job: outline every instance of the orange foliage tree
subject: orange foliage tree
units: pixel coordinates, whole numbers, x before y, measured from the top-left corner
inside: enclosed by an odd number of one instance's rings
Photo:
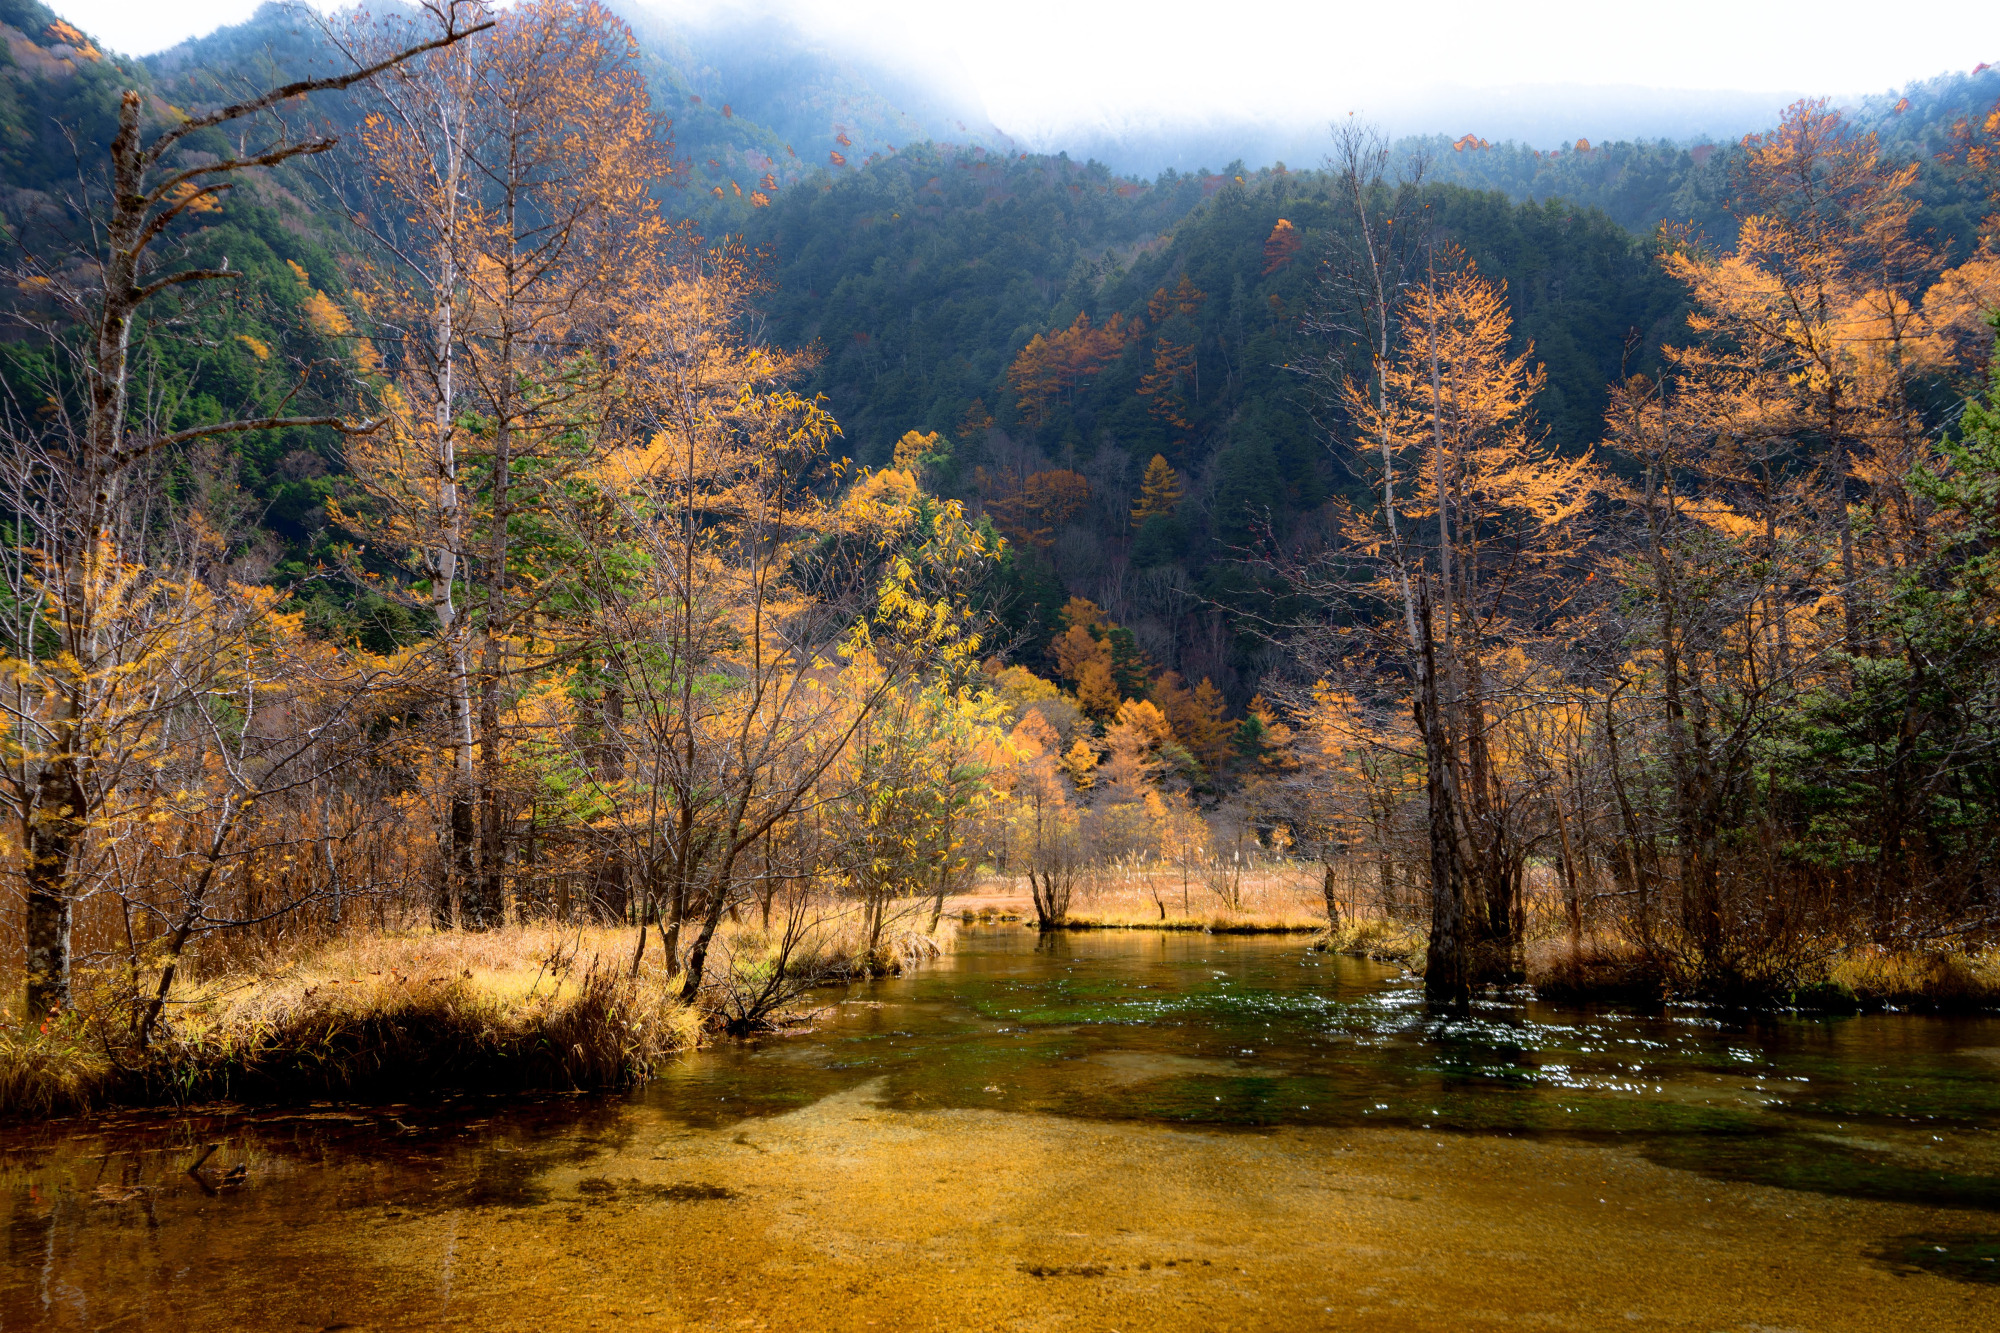
[[[1511,323],[1502,289],[1481,277],[1464,257],[1448,251],[1435,256],[1425,282],[1412,288],[1400,311],[1401,343],[1374,382],[1350,378],[1343,388],[1346,410],[1355,427],[1358,464],[1377,467],[1385,456],[1408,484],[1402,492],[1384,485],[1381,504],[1347,509],[1341,525],[1346,539],[1375,572],[1367,587],[1389,612],[1376,626],[1415,692],[1414,709],[1424,743],[1431,842],[1432,916],[1426,987],[1441,996],[1463,996],[1479,978],[1519,975],[1525,926],[1522,890],[1529,849],[1527,789],[1494,750],[1495,726],[1507,707],[1508,677],[1494,666],[1501,646],[1517,652],[1535,637],[1549,595],[1585,546],[1583,515],[1598,485],[1596,470],[1587,458],[1557,458],[1533,423],[1530,404],[1544,377],[1528,351],[1510,352]]]
[[[981,469],[975,475],[981,489],[988,492],[986,508],[996,527],[1010,538],[1027,544],[1046,547],[1054,541],[1055,535],[1079,516],[1090,499],[1089,481],[1080,474],[1066,469],[1049,469],[1030,474],[1016,486],[995,478]]]
[[[1036,334],[1011,363],[1007,377],[1023,413],[1038,427],[1056,401],[1067,396],[1115,359],[1142,330],[1138,324],[1128,325],[1121,314],[1115,312],[1101,327],[1093,328],[1088,315],[1080,312],[1069,328],[1046,335]]]
[[[371,188],[367,216],[378,251],[366,305],[391,358],[390,426],[349,454],[366,499],[338,518],[406,560],[420,578],[407,591],[437,618],[449,687],[448,745],[456,771],[448,881],[439,887],[438,920],[496,924],[503,912],[504,739],[499,721],[514,623],[540,600],[533,535],[540,494],[596,455],[627,313],[658,266],[672,236],[649,191],[672,168],[658,138],[630,29],[595,0],[532,0],[505,12],[490,30],[379,85],[360,136]],[[392,22],[360,35],[363,43],[395,40]]]
[[[1685,241],[1667,255],[1667,270],[1686,284],[1696,308],[1689,324],[1701,340],[1668,353],[1705,419],[1698,427],[1765,456],[1796,448],[1823,470],[1823,508],[1839,535],[1840,589],[1847,632],[1857,647],[1868,598],[1852,513],[1857,501],[1869,515],[1868,535],[1889,567],[1908,565],[1927,549],[1920,507],[1904,482],[1921,460],[1927,436],[1911,394],[1914,384],[1967,360],[1970,346],[1987,338],[1983,315],[2000,296],[2000,257],[1983,250],[1952,269],[1914,225],[1916,164],[1884,162],[1874,134],[1857,131],[1823,102],[1800,102],[1789,108],[1778,130],[1746,139],[1740,186],[1753,211],[1742,218],[1736,250],[1717,256]]]
[[[1280,218],[1264,244],[1262,273],[1267,276],[1291,263],[1302,246],[1302,240],[1296,228],[1288,220]]]

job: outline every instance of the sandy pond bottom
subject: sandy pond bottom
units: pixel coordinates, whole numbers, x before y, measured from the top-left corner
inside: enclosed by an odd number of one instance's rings
[[[1748,1095],[1793,1059],[1775,1038],[1749,1074],[1701,1073],[1703,1042],[1647,1075],[1673,1116],[1625,1136],[1421,1126],[1435,1106],[1380,1127],[1339,1104],[1337,1086],[1365,1083],[1368,1110],[1431,1103],[1484,1078],[1517,1123],[1631,1100],[1625,1085],[1580,1091],[1579,1055],[1621,1028],[1521,1020],[1507,1058],[1560,1070],[1554,1088],[1438,1069],[1433,1038],[1389,1010],[1329,1011],[1326,996],[1382,994],[1382,974],[1316,973],[1294,984],[1295,951],[1188,944],[1172,955],[961,964],[978,1003],[953,1002],[948,977],[887,988],[816,1039],[705,1056],[641,1096],[432,1108],[320,1108],[299,1114],[62,1123],[0,1137],[0,1201],[7,1223],[0,1329],[995,1329],[1164,1330],[1544,1328],[1990,1330],[2000,1327],[2000,1287],[1911,1264],[1910,1238],[1995,1233],[1983,1123],[1932,1134],[1934,1113],[1792,1123],[1771,1131],[1774,1158],[1823,1140],[1839,1161],[1887,1161],[1950,1184],[1935,1200],[1903,1178],[1833,1173],[1834,1188],[1778,1188],[1746,1166],[1696,1173],[1661,1138],[1691,1100],[1770,1117],[1784,1108]],[[1991,1032],[1983,1027],[1925,1047],[1929,1065],[1989,1083]],[[1261,1076],[1302,1099],[1289,1116],[1224,1103]],[[1145,992],[1145,1023],[1108,1021],[1124,984]],[[222,1143],[197,1180],[184,1170],[205,1142]],[[1316,995],[1303,1018],[1270,995]],[[1919,1161],[1917,1143],[1941,1143],[1950,1160]],[[1268,1046],[1245,1046],[1247,1025],[1271,1033]]]

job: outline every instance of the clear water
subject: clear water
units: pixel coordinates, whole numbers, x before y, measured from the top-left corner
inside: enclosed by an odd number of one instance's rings
[[[549,1322],[657,1327],[1386,1327],[1549,1326],[2000,1327],[2000,1019],[1881,1015],[1824,1020],[1492,1003],[1442,1018],[1390,967],[1306,952],[1296,939],[1112,931],[1051,937],[1007,927],[969,932],[948,960],[911,976],[825,994],[817,1032],[701,1051],[633,1095],[114,1118],[0,1130],[0,1195],[8,1211],[0,1327],[546,1327]],[[206,1143],[220,1144],[197,1179],[185,1169]]]

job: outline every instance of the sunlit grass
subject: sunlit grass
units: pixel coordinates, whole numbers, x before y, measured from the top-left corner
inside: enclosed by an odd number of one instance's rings
[[[1308,867],[1245,871],[1232,885],[1216,876],[1215,887],[1199,870],[1185,877],[1176,869],[1117,867],[1082,879],[1063,923],[1067,929],[1143,929],[1201,931],[1216,933],[1310,933],[1326,927],[1326,909],[1318,880]],[[1024,883],[996,877],[981,883],[970,898],[961,900],[962,920],[1033,917]]]
[[[1827,968],[1826,984],[1847,989],[1860,1003],[1957,1007],[1975,1007],[2000,1003],[2000,951],[1989,950],[1981,953],[1896,951],[1867,948],[1849,950],[1835,957]]]
[[[1412,924],[1381,917],[1349,918],[1326,934],[1323,945],[1328,951],[1396,963],[1418,971],[1422,970],[1427,942],[1427,933]]]
[[[635,928],[534,924],[481,932],[376,933],[343,937],[287,958],[252,959],[179,983],[143,1049],[134,1038],[132,987],[120,971],[79,976],[75,1011],[43,1025],[0,1024],[0,1115],[43,1116],[83,1111],[114,1102],[171,1102],[419,1095],[444,1089],[523,1090],[620,1086],[647,1077],[665,1058],[703,1041],[731,969],[768,966],[772,941],[755,925],[724,922],[718,932],[701,1001],[691,1005],[679,999],[684,977],[669,970],[656,928],[641,952]],[[948,950],[958,927],[948,918],[932,933],[904,923],[883,935],[873,958],[851,914],[833,917],[813,943],[813,954],[830,980],[916,966]],[[142,977],[141,993],[150,995],[155,977]]]

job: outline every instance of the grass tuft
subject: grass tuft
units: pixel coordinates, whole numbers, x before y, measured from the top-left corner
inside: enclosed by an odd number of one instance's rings
[[[0,1028],[0,1115],[43,1117],[87,1111],[109,1102],[120,1071],[100,1044],[92,1041],[81,1022],[68,1021],[39,1028]]]
[[[78,978],[76,1010],[35,1029],[0,1024],[0,1116],[46,1116],[86,1112],[106,1105],[365,1098],[415,1100],[444,1091],[572,1090],[623,1086],[648,1078],[672,1054],[698,1046],[707,1031],[731,1026],[727,1000],[772,965],[766,932],[731,924],[719,933],[700,1004],[681,1003],[682,976],[668,969],[656,936],[633,970],[638,934],[630,928],[520,926],[485,932],[378,934],[341,939],[292,958],[255,960],[178,986],[162,1023],[143,1050],[131,1037],[129,990],[110,972]],[[892,927],[871,957],[851,915],[833,919],[789,964],[803,988],[916,967],[942,956],[956,935],[956,922],[941,922],[937,931]],[[800,1018],[782,1003],[769,1017],[780,1026]]]
[[[1324,934],[1314,947],[1322,950],[1399,964],[1418,971],[1423,969],[1428,940],[1427,932],[1411,924],[1378,917],[1344,919],[1338,927]]]

